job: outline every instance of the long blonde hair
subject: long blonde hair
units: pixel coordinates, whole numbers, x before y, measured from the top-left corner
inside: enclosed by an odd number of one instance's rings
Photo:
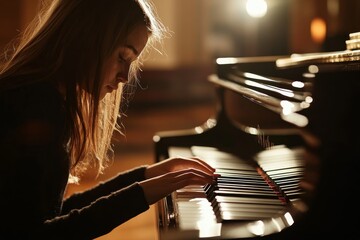
[[[102,173],[108,162],[113,157],[112,138],[114,131],[122,132],[119,123],[121,99],[126,95],[124,91],[131,91],[138,83],[138,73],[142,63],[142,56],[151,48],[156,48],[156,44],[161,43],[163,37],[166,30],[160,21],[151,2],[146,0],[54,0],[52,1],[44,1],[38,15],[18,39],[13,48],[2,56],[0,72],[0,88],[5,89],[32,83],[36,81],[50,81],[65,88],[64,104],[67,115],[67,128],[69,135],[69,141],[65,144],[70,156],[72,176],[80,176],[92,163],[98,168],[98,173]],[[138,60],[131,64],[127,86],[121,86],[115,91],[100,99],[101,80],[100,75],[103,62],[112,52],[114,48],[125,41],[129,33],[140,24],[146,24],[150,34],[147,45]],[[86,85],[87,92],[79,87]],[[34,76],[29,78],[23,76]]]

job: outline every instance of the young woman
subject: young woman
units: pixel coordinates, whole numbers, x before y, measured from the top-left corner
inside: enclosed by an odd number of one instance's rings
[[[78,180],[88,167],[96,166],[100,175],[112,157],[111,140],[114,131],[121,131],[118,123],[121,119],[120,103],[135,84],[143,55],[161,41],[166,31],[162,24],[158,19],[151,3],[145,0],[54,0],[45,2],[38,16],[20,37],[15,45],[3,54],[0,70],[0,150],[1,154],[0,191],[0,203],[2,222],[0,226],[0,237],[6,239],[92,239],[108,233],[114,228],[133,217],[149,209],[149,205],[153,204],[173,191],[191,184],[201,185],[213,183],[217,176],[214,169],[198,158],[173,158],[148,166],[143,166],[120,173],[115,177],[89,190],[64,199],[64,193],[68,183]]]

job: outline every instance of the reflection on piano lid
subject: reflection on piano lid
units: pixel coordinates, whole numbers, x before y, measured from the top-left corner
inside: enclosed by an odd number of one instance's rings
[[[214,84],[219,97],[218,111],[215,118],[211,118],[203,125],[191,129],[163,132],[158,132],[154,137],[156,162],[170,156],[199,156],[213,165],[221,175],[216,184],[201,188],[192,186],[176,191],[158,203],[160,238],[165,240],[170,239],[293,239],[322,238],[338,236],[342,239],[354,239],[358,237],[358,224],[350,215],[357,217],[359,210],[357,198],[351,194],[358,189],[358,174],[360,154],[359,106],[360,102],[360,52],[355,45],[342,52],[304,54],[294,54],[290,56],[276,56],[217,59],[217,73],[210,76],[209,81]],[[360,33],[352,33],[349,40],[358,38]]]
[[[355,32],[357,33],[353,33],[349,34],[350,39],[348,40],[346,40],[346,46],[347,50],[353,50],[360,49],[360,32]]]
[[[354,50],[349,50],[332,52],[322,53],[299,54],[294,54],[287,58],[282,59],[278,59],[276,63],[278,67],[287,67],[302,64],[310,64],[335,63],[343,63],[347,62],[349,63],[353,62],[360,61],[360,52],[359,48]]]
[[[262,58],[257,57],[249,58],[220,58],[216,60],[220,74],[210,75],[209,80],[214,83],[233,90],[237,92],[252,101],[258,103],[264,107],[279,114],[284,120],[300,127],[305,127],[309,122],[306,113],[306,109],[309,108],[313,100],[311,92],[312,92],[313,79],[317,74],[333,72],[354,71],[359,71],[360,53],[359,33],[351,33],[349,42],[351,45],[348,50],[322,53],[293,54],[289,57],[282,56]],[[246,64],[255,63],[260,67],[265,64],[269,65],[269,61],[277,64],[271,68],[277,68],[278,73],[284,77],[270,76],[273,72],[264,71],[265,76],[256,73],[264,70],[246,66]],[[293,67],[301,71],[302,78],[294,79],[288,79],[287,71]],[[237,68],[238,65],[241,65],[241,69]]]
[[[338,51],[322,53],[298,54],[293,54],[288,58],[284,58],[276,60],[276,64],[280,69],[285,67],[302,65],[306,64],[311,66],[314,65],[326,63],[347,63],[349,64],[353,62],[360,62],[360,31],[355,33],[349,33],[349,40],[346,40],[346,44],[347,48],[345,51]],[[332,64],[331,67],[337,66]]]
[[[308,119],[297,112],[309,107],[312,100],[311,94],[307,91],[306,87],[311,87],[311,83],[302,82],[296,80],[291,82],[285,79],[274,78],[270,77],[263,77],[261,78],[257,75],[249,72],[239,73],[234,73],[230,72],[225,81],[221,79],[216,75],[212,75],[209,77],[209,81],[232,90],[242,95],[250,100],[259,104],[266,108],[279,114],[282,118],[282,119],[298,126],[303,127],[308,124]],[[275,82],[278,85],[282,84],[283,86],[274,86]],[[299,88],[297,90],[291,89],[295,87]],[[262,81],[266,79],[269,83]]]

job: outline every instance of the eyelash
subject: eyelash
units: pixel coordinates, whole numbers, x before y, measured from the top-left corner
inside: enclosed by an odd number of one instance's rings
[[[120,62],[125,62],[126,64],[127,60],[121,55],[120,54],[118,58]]]

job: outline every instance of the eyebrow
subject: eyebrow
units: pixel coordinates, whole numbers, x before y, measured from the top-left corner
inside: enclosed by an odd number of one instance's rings
[[[137,49],[131,45],[125,45],[126,48],[128,48],[133,51],[133,53],[137,56],[139,53]]]

